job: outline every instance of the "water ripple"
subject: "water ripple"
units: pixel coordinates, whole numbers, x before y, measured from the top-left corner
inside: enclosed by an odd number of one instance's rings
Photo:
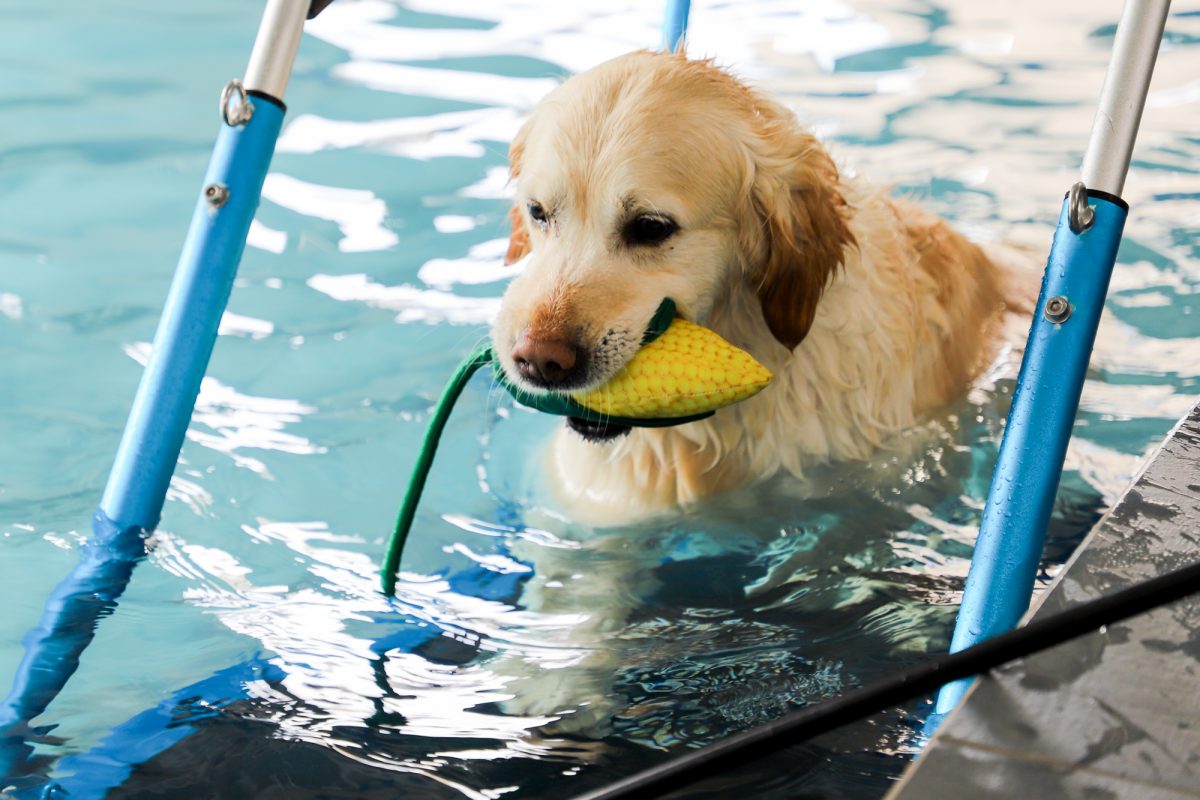
[[[511,185],[503,153],[529,108],[567,74],[658,39],[659,6],[631,0],[547,4],[544,0],[364,0],[334,4],[306,28],[320,42],[295,77],[296,111],[284,130],[242,268],[237,309],[223,319],[224,353],[246,375],[265,362],[290,398],[253,396],[206,378],[188,438],[233,460],[183,465],[170,486],[169,526],[155,536],[147,592],[176,597],[155,663],[154,703],[203,660],[261,651],[280,675],[251,682],[249,699],[196,708],[197,742],[130,779],[130,793],[164,773],[198,797],[226,770],[268,781],[271,765],[305,764],[287,777],[295,797],[320,796],[344,773],[352,792],[384,778],[390,793],[469,798],[563,796],[869,681],[945,649],[1015,376],[1016,353],[1003,352],[966,398],[867,463],[817,470],[803,488],[778,480],[681,517],[609,532],[573,525],[560,509],[542,508],[534,462],[550,422],[469,393],[446,435],[395,600],[378,593],[377,565],[396,495],[428,415],[421,412],[477,332],[494,317],[504,282],[522,268],[502,265]],[[13,262],[0,295],[5,351],[25,366],[4,396],[0,424],[17,451],[68,442],[41,459],[19,454],[1,466],[0,498],[12,523],[1,540],[22,568],[51,570],[78,545],[127,406],[96,409],[95,386],[108,384],[120,343],[147,338],[206,153],[191,128],[146,130],[143,115],[112,113],[141,97],[185,118],[170,98],[193,96],[214,51],[235,38],[223,12],[185,18],[206,31],[155,53],[167,78],[147,84],[96,37],[78,43],[13,36],[12,47],[58,54],[47,84],[0,87],[0,106],[39,110],[5,142],[9,232],[0,231],[0,248]],[[689,46],[778,96],[826,141],[846,170],[918,200],[981,242],[1014,244],[1041,258],[1082,150],[1108,55],[1116,9],[1070,0],[1021,15],[974,3],[706,0],[693,10]],[[1200,185],[1196,61],[1200,14],[1172,15],[1126,192],[1133,206],[1043,564],[1048,576],[1192,398],[1200,371],[1200,244],[1193,221]],[[912,721],[894,712],[806,747],[757,777],[754,787],[783,796],[879,797],[913,751]],[[104,719],[93,698],[127,686],[126,661],[94,659],[85,701],[66,699],[57,730],[78,750]],[[136,41],[167,41],[151,13],[122,17]],[[130,622],[125,642],[139,642],[148,608],[135,600],[109,623]],[[282,331],[304,338],[303,359],[276,360]],[[17,629],[37,613],[24,595],[9,599]],[[112,203],[114,186],[135,188],[147,207]],[[107,133],[93,142],[76,119]],[[148,344],[125,347],[143,365]]]

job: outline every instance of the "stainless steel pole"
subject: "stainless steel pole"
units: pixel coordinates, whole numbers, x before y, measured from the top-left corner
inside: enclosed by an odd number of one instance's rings
[[[1121,196],[1170,5],[1170,0],[1127,0],[1116,33],[1112,54],[1081,172],[1081,179],[1087,189],[1102,191],[1115,196]]]
[[[303,25],[309,10],[309,0],[268,0],[245,74],[244,85],[248,92],[260,92],[282,102],[297,53],[303,30]]]

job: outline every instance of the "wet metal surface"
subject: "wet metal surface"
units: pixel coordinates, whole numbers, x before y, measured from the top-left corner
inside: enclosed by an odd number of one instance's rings
[[[1200,598],[1199,594],[1007,666],[976,685],[930,743],[922,757],[889,796],[889,800],[939,800],[943,798],[1138,798],[1200,798]],[[1039,617],[1200,560],[1200,404],[1176,427],[1140,478],[1086,540],[1034,615]]]

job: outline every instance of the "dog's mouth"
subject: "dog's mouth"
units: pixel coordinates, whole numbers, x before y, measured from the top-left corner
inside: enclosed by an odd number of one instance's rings
[[[587,441],[593,443],[603,443],[611,441],[621,436],[629,434],[631,430],[631,426],[585,419],[577,417],[567,417],[567,425]]]

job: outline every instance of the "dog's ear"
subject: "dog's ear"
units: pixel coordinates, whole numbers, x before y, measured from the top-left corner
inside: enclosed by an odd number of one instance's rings
[[[531,249],[529,234],[520,210],[515,204],[510,208],[509,215],[511,222],[511,228],[508,248],[505,255],[504,264],[508,266],[519,260],[529,253]]]
[[[509,243],[504,262],[506,266],[514,263],[529,253],[531,249],[530,238],[520,209],[515,203],[510,209],[509,214],[511,225]],[[519,175],[522,155],[524,151],[524,129],[518,133],[509,150],[510,180],[516,179]]]
[[[809,333],[822,294],[843,260],[845,248],[856,243],[847,223],[847,209],[836,165],[816,138],[799,128],[786,112],[788,118],[762,119],[760,147],[753,156],[755,172],[752,188],[752,204],[756,217],[749,233],[756,239],[744,250],[752,259],[748,266],[767,323],[773,336],[791,350]]]

